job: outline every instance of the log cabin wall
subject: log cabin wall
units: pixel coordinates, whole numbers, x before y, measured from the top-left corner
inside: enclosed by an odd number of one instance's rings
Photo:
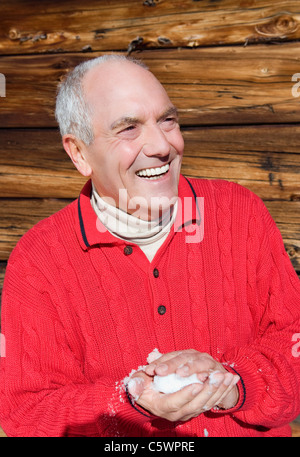
[[[143,60],[164,85],[179,110],[183,134],[186,145],[182,171],[186,176],[225,179],[239,183],[253,191],[263,199],[282,233],[286,249],[297,272],[300,273],[300,97],[300,0],[84,0],[42,0],[3,0],[0,4],[0,291],[1,290],[8,257],[21,236],[37,222],[63,207],[78,196],[84,181],[63,150],[54,115],[54,108],[57,85],[67,72],[79,62],[109,52],[130,54]],[[300,436],[299,418],[292,424],[293,436]],[[5,435],[0,427],[0,437]]]
[[[21,236],[39,220],[58,210],[77,197],[84,182],[63,150],[54,115],[55,97],[58,83],[71,68],[81,61],[109,52],[130,54],[143,60],[164,85],[173,101],[178,107],[186,145],[182,171],[186,176],[227,179],[241,184],[258,194],[265,202],[282,233],[286,249],[297,272],[300,272],[300,185],[299,181],[300,135],[300,45],[300,2],[285,0],[129,0],[41,1],[9,0],[0,2],[0,67],[2,90],[0,101],[0,218],[0,276],[2,285],[7,260],[11,251]]]

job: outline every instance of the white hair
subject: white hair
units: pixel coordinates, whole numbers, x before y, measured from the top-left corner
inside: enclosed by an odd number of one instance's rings
[[[90,107],[85,99],[83,91],[82,82],[85,75],[89,70],[108,61],[117,61],[121,62],[128,61],[136,64],[148,70],[147,66],[143,62],[121,54],[107,54],[96,58],[85,61],[76,66],[73,70],[69,72],[64,80],[59,87],[56,102],[55,116],[58,123],[61,135],[72,134],[88,145],[94,142],[94,135],[92,123],[92,119]]]

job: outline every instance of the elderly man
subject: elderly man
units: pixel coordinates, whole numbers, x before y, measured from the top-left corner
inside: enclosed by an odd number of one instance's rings
[[[78,199],[61,211],[38,224],[22,238],[11,255],[7,269],[3,295],[2,330],[6,339],[6,357],[1,359],[0,422],[5,432],[11,436],[287,436],[291,433],[288,424],[300,412],[299,392],[300,362],[297,341],[300,329],[299,282],[285,251],[280,234],[261,200],[245,188],[229,182],[186,179],[180,173],[184,145],[178,123],[177,111],[162,86],[143,64],[115,54],[88,61],[75,68],[64,81],[58,94],[56,113],[66,151],[81,174],[89,178]]]

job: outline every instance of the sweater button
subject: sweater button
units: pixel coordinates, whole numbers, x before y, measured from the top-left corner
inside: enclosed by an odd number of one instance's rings
[[[157,278],[159,277],[159,272],[157,268],[154,268],[153,273],[154,277]]]
[[[158,308],[158,312],[160,315],[164,315],[166,312],[166,307],[164,305],[160,305]]]
[[[124,253],[126,256],[132,254],[133,250],[132,246],[125,246],[124,249]]]

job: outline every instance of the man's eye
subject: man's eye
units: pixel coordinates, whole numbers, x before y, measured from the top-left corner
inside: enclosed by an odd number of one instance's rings
[[[165,122],[172,123],[176,123],[177,121],[178,120],[174,117],[167,117],[165,120]]]
[[[122,131],[129,131],[134,129],[135,127],[136,126],[132,125],[127,127]]]
[[[164,124],[166,128],[173,128],[177,123],[177,119],[174,117],[168,117],[163,120],[163,124]]]
[[[135,138],[138,134],[138,126],[133,124],[134,125],[128,125],[128,126],[123,128],[118,132],[118,136],[121,138],[127,139],[131,139]]]

